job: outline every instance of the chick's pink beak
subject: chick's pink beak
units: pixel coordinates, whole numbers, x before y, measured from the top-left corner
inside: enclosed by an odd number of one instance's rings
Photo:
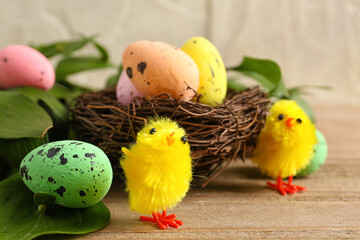
[[[169,146],[174,143],[175,139],[173,139],[173,134],[174,136],[175,132],[173,132],[168,136],[167,137],[167,142]]]
[[[292,127],[294,124],[293,119],[295,118],[289,118],[286,120],[286,124],[288,127]]]

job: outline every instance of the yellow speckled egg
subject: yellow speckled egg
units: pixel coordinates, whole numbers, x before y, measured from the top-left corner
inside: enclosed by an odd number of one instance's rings
[[[195,95],[193,90],[197,91],[199,86],[199,71],[196,64],[191,57],[178,48],[162,42],[145,40],[130,44],[125,50],[122,57],[122,61],[125,71],[135,87],[145,96],[157,96],[161,94],[170,94],[173,98],[188,100],[192,99]]]
[[[202,37],[193,37],[186,42],[182,47],[182,50],[190,56],[194,60],[198,67],[200,74],[200,85],[198,91],[203,96],[200,102],[213,106],[221,105],[225,98],[227,91],[227,81],[226,70],[222,59],[218,51],[212,43],[206,39]]]

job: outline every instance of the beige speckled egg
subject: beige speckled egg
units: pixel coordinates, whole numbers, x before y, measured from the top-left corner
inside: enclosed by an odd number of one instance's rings
[[[169,94],[173,97],[178,99],[191,100],[194,96],[194,90],[197,91],[199,86],[199,71],[197,66],[191,57],[178,48],[162,42],[145,40],[130,44],[125,50],[122,57],[122,61],[125,71],[135,87],[146,96],[157,96],[164,93]]]

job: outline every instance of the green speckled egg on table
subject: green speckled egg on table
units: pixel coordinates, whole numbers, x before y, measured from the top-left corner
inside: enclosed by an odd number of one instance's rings
[[[304,169],[299,172],[296,176],[299,177],[305,177],[312,173],[316,172],[324,163],[327,157],[327,153],[328,151],[326,139],[320,131],[316,130],[316,134],[318,142],[314,147],[314,154],[308,166]]]
[[[56,198],[55,203],[64,207],[77,208],[82,208],[91,206],[102,200],[110,188],[112,182],[113,174],[111,164],[105,153],[97,147],[88,143],[72,140],[65,140],[45,144],[36,148],[26,155],[22,161],[20,167],[20,173],[24,182],[31,191],[35,193],[40,192],[48,193]]]

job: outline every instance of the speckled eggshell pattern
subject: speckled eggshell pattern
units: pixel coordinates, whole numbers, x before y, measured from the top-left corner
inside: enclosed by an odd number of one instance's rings
[[[202,37],[193,37],[184,44],[181,49],[186,53],[194,60],[198,67],[200,74],[200,84],[198,92],[202,95],[199,102],[213,106],[217,106],[223,103],[224,98],[225,99],[227,91],[227,80],[226,69],[224,65],[223,61],[217,49],[211,42],[206,39]]]
[[[299,177],[305,177],[315,172],[320,169],[320,168],[324,163],[327,157],[327,155],[328,149],[326,140],[322,133],[320,131],[316,130],[316,134],[318,142],[315,146],[314,149],[314,154],[308,166],[304,169],[299,172],[296,176]]]
[[[102,200],[107,193],[111,186],[113,175],[112,168],[109,160],[105,153],[97,147],[91,144],[83,142],[71,140],[52,142],[41,146],[31,151],[22,161],[20,167],[20,173],[24,182],[33,193],[42,192],[50,194],[56,197],[56,204],[66,207],[73,208],[83,208],[91,206]]]
[[[132,98],[135,97],[144,97],[144,96],[141,92],[137,90],[130,80],[125,71],[122,71],[118,81],[116,91],[117,101],[122,103],[122,104],[126,105],[130,103]]]
[[[130,44],[125,50],[122,57],[122,62],[125,70],[129,78],[137,89],[145,95],[143,96],[157,96],[161,94],[169,94],[173,97],[178,99],[191,100],[194,96],[194,91],[188,88],[188,86],[197,92],[199,85],[199,71],[194,61],[188,55],[178,48],[162,42],[154,41],[148,41],[144,40]]]
[[[23,45],[13,45],[6,47],[0,51],[0,89],[6,89],[14,87],[25,86],[40,88],[40,89],[47,90],[51,89],[54,85],[55,81],[55,72],[53,67],[47,58],[42,54],[38,51],[30,47]]]

